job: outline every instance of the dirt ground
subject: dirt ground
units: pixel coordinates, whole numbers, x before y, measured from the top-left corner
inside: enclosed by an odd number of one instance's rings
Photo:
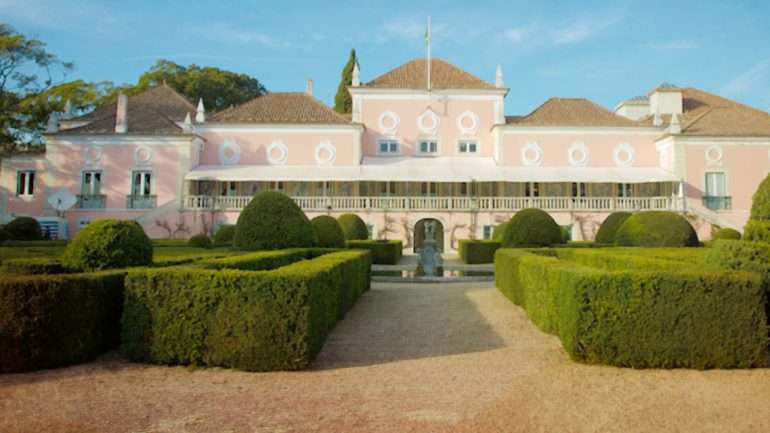
[[[540,332],[529,322],[523,311],[506,300],[490,284],[376,284],[337,326],[311,369],[303,372],[251,373],[209,368],[162,367],[128,363],[111,353],[93,362],[72,367],[17,375],[0,375],[0,432],[15,432],[397,432],[770,432],[770,369],[742,371],[635,370],[577,364],[569,360],[555,337]]]

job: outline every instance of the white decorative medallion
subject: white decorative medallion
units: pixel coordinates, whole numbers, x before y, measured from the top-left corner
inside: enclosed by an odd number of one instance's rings
[[[151,148],[147,146],[138,146],[134,152],[134,161],[137,166],[145,166],[151,164],[152,160],[153,153]]]
[[[103,154],[103,147],[100,145],[87,145],[84,150],[84,158],[86,166],[91,166],[100,165]]]
[[[721,147],[717,145],[713,145],[706,148],[705,153],[705,158],[707,165],[711,167],[716,166],[722,166],[723,151]]]
[[[572,144],[568,150],[568,155],[569,161],[572,166],[580,167],[588,165],[590,156],[589,150],[585,144],[581,142]]]
[[[633,165],[635,161],[635,150],[630,144],[624,143],[617,146],[614,151],[613,156],[616,166],[623,167],[629,167]]]
[[[286,163],[288,159],[288,149],[283,141],[275,141],[268,146],[266,150],[266,155],[268,162],[274,165],[282,165]]]
[[[431,135],[435,135],[438,129],[440,121],[437,115],[436,115],[432,110],[428,109],[420,115],[417,120],[417,125],[420,131],[424,134]]]
[[[239,144],[233,139],[226,139],[219,147],[219,160],[222,165],[235,165],[239,163],[241,154],[241,150]]]
[[[397,133],[400,121],[399,116],[395,113],[391,111],[384,111],[379,117],[378,122],[381,133],[389,135],[393,135]]]
[[[480,121],[478,115],[470,111],[465,111],[458,116],[457,121],[457,126],[460,132],[464,135],[475,135],[478,130],[479,125]]]
[[[539,166],[542,164],[543,156],[543,150],[536,142],[532,142],[525,145],[521,148],[521,160],[523,165],[528,166]]]
[[[316,162],[320,165],[332,165],[336,158],[336,147],[331,143],[333,142],[327,140],[319,143],[315,148],[315,156]]]

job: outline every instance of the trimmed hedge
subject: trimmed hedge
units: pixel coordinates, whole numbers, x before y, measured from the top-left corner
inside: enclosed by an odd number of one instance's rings
[[[501,245],[499,241],[491,240],[460,240],[458,250],[460,256],[464,263],[469,264],[493,263],[495,252]]]
[[[4,226],[0,226],[0,244],[10,239],[10,236],[8,232],[6,231]]]
[[[0,269],[0,274],[17,275],[38,275],[61,274],[70,272],[58,259],[43,257],[35,258],[14,259],[4,260]]]
[[[749,220],[744,229],[744,235],[743,239],[749,241],[755,241],[770,242],[770,221],[753,220]]]
[[[502,242],[504,235],[508,225],[509,221],[505,222],[503,222],[497,225],[493,228],[492,240]]]
[[[752,197],[752,204],[750,216],[750,220],[766,221],[770,222],[770,173],[760,184]]]
[[[93,271],[107,269],[152,265],[153,246],[140,225],[136,221],[128,220],[103,219],[94,221],[85,226],[67,246],[61,259],[65,267],[79,271]]]
[[[236,226],[233,243],[235,248],[248,251],[273,250],[292,248],[314,247],[317,243],[315,232],[307,217],[293,200],[285,194],[274,191],[265,191],[256,195],[243,210],[239,216]]]
[[[123,349],[129,360],[165,364],[187,364],[228,367],[251,371],[294,370],[307,367],[321,348],[326,337],[338,319],[369,286],[370,253],[358,251],[343,251],[296,263],[270,271],[213,270],[188,267],[157,269],[142,269],[130,272],[126,280],[126,298],[123,316]]]
[[[230,269],[254,271],[271,270],[280,267],[285,266],[298,261],[307,259],[312,257],[309,249],[286,249],[288,250],[268,251],[263,251],[234,256],[214,259],[202,260],[195,263],[195,266],[210,269]]]
[[[9,278],[0,278],[0,367],[0,373],[20,372],[61,366],[86,361],[118,344],[120,319],[122,306],[125,271],[109,271],[97,273],[81,274],[24,276]]]
[[[398,240],[350,240],[345,243],[349,249],[362,249],[371,251],[372,257],[373,264],[393,265],[398,263],[402,257],[403,251],[403,246],[402,241]]]
[[[358,215],[349,213],[338,216],[337,220],[342,230],[346,240],[367,240],[369,237],[368,229],[365,223]]]
[[[523,209],[515,214],[507,226],[501,243],[505,247],[528,247],[549,246],[562,243],[562,234],[561,229],[551,216],[545,211],[538,209]]]
[[[729,228],[721,228],[715,232],[711,240],[718,240],[722,239],[729,240],[741,240],[741,233],[735,229]]]
[[[696,232],[687,220],[680,214],[668,211],[645,211],[635,213],[625,220],[615,234],[616,245],[627,246],[670,247],[694,247],[700,245]]]
[[[203,248],[207,249],[213,247],[212,242],[210,238],[205,234],[200,234],[192,236],[188,241],[188,246],[196,248]]]
[[[326,215],[321,215],[312,219],[311,222],[315,231],[318,241],[318,246],[326,248],[345,248],[345,236],[337,220],[330,216]]]
[[[224,246],[232,246],[235,233],[236,227],[235,225],[222,225],[216,232],[213,239],[214,245],[219,247]]]
[[[762,274],[767,281],[770,282],[770,244],[761,242],[750,242],[724,239],[715,241],[709,249],[704,258],[705,263],[722,267],[733,270],[755,272]]]
[[[37,220],[31,217],[17,217],[4,226],[5,230],[10,240],[18,240],[25,241],[42,240],[43,236],[40,224]]]
[[[766,362],[768,339],[762,282],[757,274],[697,269],[693,267],[653,270],[631,269],[614,271],[599,267],[592,267],[542,254],[533,254],[525,250],[499,249],[495,258],[496,285],[503,294],[526,310],[532,322],[545,331],[559,336],[565,349],[573,359],[589,363],[604,363],[617,366],[640,368],[741,368],[759,366]],[[579,254],[595,253],[612,256],[615,249],[582,249]],[[564,254],[564,248],[553,251]]]
[[[617,231],[620,227],[632,214],[628,212],[615,212],[611,214],[603,221],[596,234],[595,242],[602,244],[614,244]]]

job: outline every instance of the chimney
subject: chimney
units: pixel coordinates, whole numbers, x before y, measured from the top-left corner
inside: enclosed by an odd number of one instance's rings
[[[671,119],[670,124],[668,129],[668,133],[673,134],[680,134],[681,132],[681,126],[678,117],[676,113],[673,113]]]
[[[312,97],[313,95],[313,81],[312,79],[308,79],[306,82],[306,88],[305,93],[310,96]]]
[[[648,93],[650,105],[650,109],[653,114],[657,112],[663,115],[678,114],[683,114],[683,99],[682,90],[678,87],[669,83],[663,83]]]
[[[352,74],[351,86],[356,87],[360,86],[360,72],[359,67],[357,62],[356,62],[353,69]]]
[[[128,98],[125,94],[118,94],[115,130],[116,133],[126,133],[128,128],[127,112]]]
[[[502,69],[500,65],[498,63],[496,71],[495,84],[496,88],[503,88],[504,86],[504,82]]]
[[[183,125],[183,132],[187,133],[191,133],[193,129],[192,121],[190,113],[188,112],[184,120]]]
[[[199,102],[196,111],[195,121],[198,123],[202,123],[206,121],[205,109],[204,104],[202,98],[199,98]]]

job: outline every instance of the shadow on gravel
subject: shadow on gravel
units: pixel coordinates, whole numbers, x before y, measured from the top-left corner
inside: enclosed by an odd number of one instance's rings
[[[332,332],[310,369],[331,369],[379,364],[399,361],[480,352],[503,348],[507,345],[480,313],[469,295],[482,287],[493,287],[493,283],[457,284],[383,284],[374,284],[372,289],[364,295]]]

